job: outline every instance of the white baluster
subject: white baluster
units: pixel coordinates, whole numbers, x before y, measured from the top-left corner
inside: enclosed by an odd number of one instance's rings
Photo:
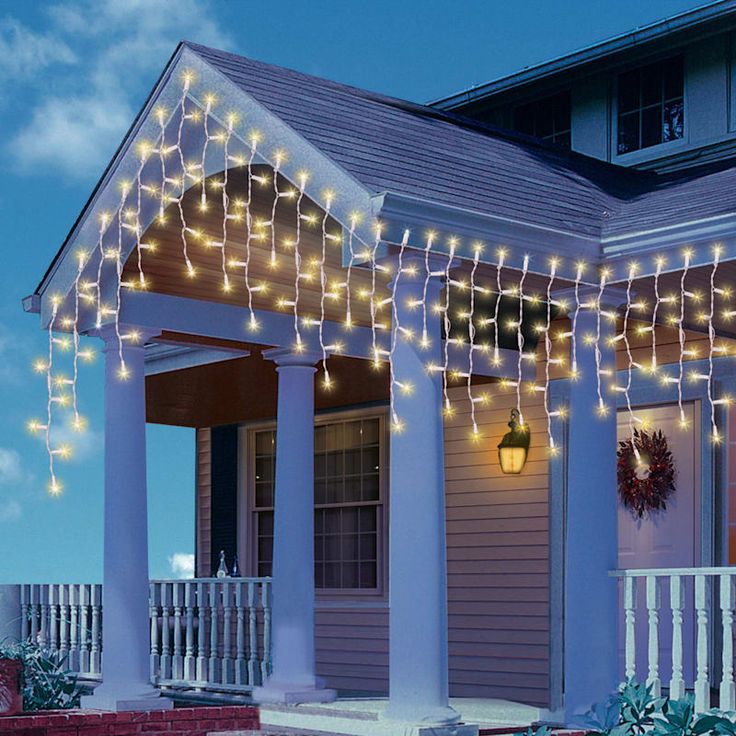
[[[705,713],[710,707],[710,686],[708,673],[709,667],[708,661],[709,647],[708,637],[709,631],[708,615],[709,599],[709,579],[703,574],[695,574],[695,602],[697,625],[697,676],[695,684],[695,708],[697,713]]]
[[[248,684],[246,664],[246,643],[245,620],[245,584],[241,581],[236,581],[235,586],[236,624],[236,649],[235,672],[235,683],[239,685]]]
[[[50,605],[49,607],[50,586],[46,585],[42,585],[40,588],[40,624],[38,636],[38,642],[41,647],[46,648],[48,645],[48,635],[49,619]]]
[[[59,655],[60,659],[66,659],[68,668],[69,646],[70,638],[69,627],[70,619],[68,590],[66,585],[58,585],[59,609]]]
[[[197,619],[198,623],[197,640],[196,677],[197,681],[202,682],[207,682],[207,632],[206,623],[208,611],[207,597],[208,589],[206,584],[202,582],[197,582]]]
[[[194,584],[187,582],[182,584],[184,589],[185,611],[185,645],[184,670],[183,678],[188,681],[193,681],[196,676],[196,665],[194,653],[194,608],[195,604],[194,593]]]
[[[31,613],[30,602],[30,586],[26,584],[21,586],[21,640],[24,641],[28,640],[30,633],[30,617]]]
[[[674,699],[682,699],[685,694],[685,684],[683,670],[683,611],[685,604],[685,594],[683,581],[680,575],[671,575],[670,580],[670,603],[672,614],[672,670],[670,684],[670,697]]]
[[[59,598],[57,585],[48,585],[49,607],[49,620],[48,643],[49,650],[58,656],[60,647],[59,642]]]
[[[264,682],[270,673],[271,669],[271,625],[270,580],[264,580],[261,585],[261,603],[263,611],[263,655],[261,661],[261,681]]]
[[[219,636],[218,629],[219,617],[219,584],[213,581],[210,585],[210,611],[211,609],[210,630],[209,667],[209,674],[208,681],[215,684],[221,680],[221,662],[218,656]]]
[[[734,580],[732,574],[720,574],[720,603],[722,622],[722,677],[720,687],[720,701],[719,706],[720,710],[733,711],[736,707],[736,686],[734,682],[734,665],[733,658],[734,654],[733,639],[734,609]]]
[[[258,663],[257,611],[256,586],[254,581],[249,580],[247,584],[247,596],[249,632],[248,639],[248,685],[256,685],[256,675]]]
[[[647,684],[651,686],[653,695],[658,698],[661,693],[661,682],[659,674],[659,619],[660,597],[659,581],[657,577],[649,574],[646,578],[646,602],[648,614],[648,671]]]
[[[222,682],[225,684],[230,684],[234,682],[233,671],[232,646],[232,616],[233,612],[232,599],[232,587],[229,581],[222,583],[223,619],[223,646],[222,669]]]
[[[159,603],[160,599],[159,590],[159,584],[152,582],[149,586],[150,626],[150,673],[151,681],[156,683],[160,676],[159,632]]]
[[[39,637],[41,617],[40,601],[41,591],[41,585],[30,585],[30,609],[31,613],[30,626],[30,637],[33,643],[38,643]]]
[[[79,589],[77,585],[69,585],[68,590],[70,609],[70,631],[69,654],[69,669],[75,672],[80,672],[79,627]]]
[[[636,630],[635,626],[636,618],[636,596],[637,580],[633,577],[624,577],[624,600],[625,622],[625,677],[626,681],[636,678]]]
[[[168,680],[172,678],[172,660],[171,637],[171,621],[170,617],[171,607],[171,591],[169,583],[162,583],[160,592],[161,608],[161,646],[160,675],[162,679]]]
[[[180,583],[173,583],[172,588],[173,596],[172,596],[174,615],[174,650],[172,664],[172,679],[180,681],[183,677],[183,663],[181,622],[183,610],[182,590]]]
[[[80,672],[87,675],[90,671],[90,585],[80,585]]]
[[[90,672],[94,674],[101,674],[101,637],[102,615],[102,596],[101,585],[96,584],[91,587],[92,616],[91,639],[90,662]]]

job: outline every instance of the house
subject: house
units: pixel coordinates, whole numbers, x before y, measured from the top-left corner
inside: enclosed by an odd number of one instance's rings
[[[58,492],[61,453],[50,430],[77,379],[54,382],[64,333],[70,334],[75,365],[79,335],[99,336],[105,351],[105,565],[101,586],[18,586],[22,632],[70,655],[82,673],[104,677],[89,703],[106,709],[162,707],[174,691],[250,694],[264,705],[263,722],[302,725],[318,712],[347,733],[376,733],[376,703],[389,696],[379,724],[387,732],[476,733],[478,722],[567,721],[632,675],[675,695],[694,688],[699,710],[734,707],[733,638],[733,443],[733,282],[736,226],[728,53],[736,3],[715,4],[426,107],[185,42],[180,44],[38,288],[23,303],[49,334],[49,410],[34,429],[47,434],[52,492]],[[147,567],[145,422],[197,429],[196,570],[194,581],[149,581]],[[623,455],[630,501],[643,504],[640,519],[618,499],[617,446]],[[657,128],[643,99],[652,78],[658,79]],[[230,567],[236,554],[244,578],[217,578],[221,555]],[[637,138],[630,130],[627,115],[638,115]],[[612,156],[611,140],[631,147]]]

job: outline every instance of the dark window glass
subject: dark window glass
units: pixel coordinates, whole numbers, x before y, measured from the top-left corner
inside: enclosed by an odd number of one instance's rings
[[[547,140],[569,149],[571,141],[571,100],[569,90],[544,99],[536,101],[517,107],[514,111],[514,129],[520,132]]]
[[[321,425],[315,428],[315,518],[315,583],[317,588],[364,589],[376,588],[378,583],[379,514],[380,500],[380,420],[375,418]],[[275,431],[270,430],[255,433],[255,496],[257,535],[258,575],[271,575],[273,536],[273,503],[275,483]]]
[[[684,89],[682,56],[671,59],[646,66],[620,75],[618,79],[618,128],[617,151],[621,154],[684,138]]]

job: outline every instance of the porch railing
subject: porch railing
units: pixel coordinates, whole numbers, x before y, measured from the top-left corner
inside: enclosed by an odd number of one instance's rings
[[[716,687],[719,695],[718,705],[721,710],[736,710],[736,686],[734,680],[734,620],[736,567],[703,567],[698,568],[637,569],[612,571],[611,575],[621,579],[624,637],[623,674],[626,679],[633,678],[646,681],[658,696],[665,686],[672,698],[681,698],[687,690],[694,690],[696,711],[705,713],[711,706],[711,689]],[[637,652],[637,648],[644,648],[645,652]]]
[[[271,578],[201,578],[184,580],[155,580],[150,582],[149,605],[150,627],[150,668],[152,681],[162,686],[229,691],[247,691],[262,683],[270,669],[271,633]],[[68,668],[86,678],[100,679],[102,670],[102,631],[104,624],[101,585],[70,585],[41,584],[21,586],[21,637],[34,639],[65,660]]]

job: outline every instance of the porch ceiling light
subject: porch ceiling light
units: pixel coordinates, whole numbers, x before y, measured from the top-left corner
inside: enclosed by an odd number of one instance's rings
[[[519,415],[516,409],[511,409],[511,418],[508,424],[510,431],[505,434],[498,446],[499,460],[502,472],[506,474],[519,474],[524,468],[527,458],[530,441],[530,433],[528,424],[518,424]]]

